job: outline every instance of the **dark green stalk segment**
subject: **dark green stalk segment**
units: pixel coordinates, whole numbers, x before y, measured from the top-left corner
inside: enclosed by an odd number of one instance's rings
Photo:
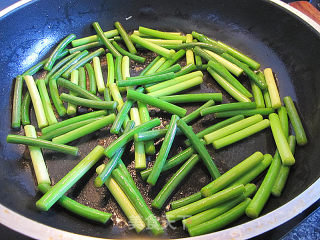
[[[191,216],[209,209],[214,207],[229,200],[233,199],[242,195],[245,190],[244,186],[243,185],[239,185],[239,186],[227,188],[215,194],[192,203],[184,206],[180,208],[166,212],[166,217],[168,221],[172,222],[180,220],[186,217]]]
[[[115,60],[115,78],[117,82],[123,80],[122,73],[122,56],[117,56]]]
[[[74,104],[68,103],[67,106],[67,115],[71,116],[76,115],[78,107],[76,104]],[[74,70],[71,74],[70,81],[75,84],[78,85],[79,83],[79,72],[78,70]],[[70,91],[69,94],[70,92],[70,94],[75,96],[75,94],[74,93]],[[61,97],[60,99],[62,100]]]
[[[109,161],[106,165],[102,172],[96,177],[94,181],[94,185],[97,187],[101,187],[111,175],[112,171],[117,167],[119,159],[120,159],[122,154],[123,154],[124,148],[121,148]]]
[[[273,196],[279,197],[281,194],[286,183],[290,170],[290,166],[286,166],[282,164],[281,164],[279,172],[273,185],[272,188],[271,192]],[[291,151],[294,155],[296,143],[296,139],[295,136],[291,135],[290,135],[288,139],[288,141],[290,148]]]
[[[251,87],[254,100],[256,104],[257,108],[265,108],[264,98],[263,95],[262,91],[255,83],[251,81]]]
[[[112,101],[111,92],[110,94],[110,89],[107,87],[105,87],[104,94],[104,101]],[[108,110],[108,113],[116,113],[116,111],[111,109],[112,110]],[[118,103],[119,105],[119,102]]]
[[[278,108],[278,114],[282,129],[285,136],[287,139],[289,136],[289,124],[287,111],[285,107],[284,106],[280,106],[282,107]]]
[[[158,38],[164,39],[179,40],[185,41],[186,39],[186,37],[184,36],[174,34],[166,32],[164,32],[140,26],[139,28],[139,32],[143,34],[144,34]]]
[[[188,229],[190,236],[196,236],[216,231],[233,222],[245,214],[246,209],[251,202],[251,198],[247,198],[246,200],[241,203],[225,213],[209,221],[205,222],[201,224]]]
[[[202,111],[201,109],[201,116],[204,116],[213,113],[228,111],[238,110],[255,109],[256,107],[256,103],[254,102],[239,102],[237,103],[230,103],[217,105],[203,109]]]
[[[56,118],[53,110],[51,104],[47,89],[45,84],[45,80],[44,79],[40,79],[36,81],[36,84],[38,88],[41,99],[45,113],[46,117],[50,126],[57,123],[57,119]]]
[[[226,202],[215,207],[195,215],[182,221],[183,223],[188,229],[208,221],[219,216],[224,213],[228,211],[235,206],[243,201],[248,197],[254,193],[256,192],[257,188],[255,184],[249,184],[245,185],[245,190],[244,194],[239,197]]]
[[[78,148],[61,144],[54,143],[50,141],[44,140],[37,138],[28,137],[19,135],[14,135],[11,134],[7,135],[7,141],[8,143],[19,144],[25,144],[25,145],[38,147],[52,150],[76,156],[78,155]]]
[[[110,133],[114,134],[118,134],[120,132],[121,128],[125,121],[128,117],[128,113],[130,110],[134,102],[134,101],[131,100],[127,100],[123,105],[121,109],[118,113],[114,122],[110,129]]]
[[[223,89],[227,92],[235,99],[240,102],[251,102],[251,100],[239,91],[232,85],[226,80],[213,70],[213,69],[209,67],[205,69],[210,73],[210,74]]]
[[[246,210],[246,215],[251,218],[257,218],[260,214],[264,206],[268,200],[271,193],[271,190],[273,186],[277,176],[278,175],[281,164],[281,160],[280,155],[278,151],[276,151],[275,155],[266,175],[259,188],[257,192],[253,198],[251,203],[249,205]]]
[[[272,105],[270,97],[268,90],[269,89],[266,89],[262,91],[263,95],[263,96],[266,108],[272,108]],[[262,82],[266,83],[265,77],[263,73],[260,71],[258,71],[257,75],[261,80]]]
[[[161,209],[163,205],[170,196],[175,189],[183,180],[197,163],[200,159],[198,155],[194,154],[190,159],[183,164],[180,168],[169,180],[161,190],[155,198],[152,203],[152,207],[159,209]]]
[[[139,56],[126,51],[126,50],[120,47],[117,42],[113,41],[112,44],[119,53],[125,56],[127,56],[131,59],[138,62],[143,63],[145,62],[146,58],[144,57]]]
[[[99,37],[99,38],[110,52],[111,52],[113,56],[117,57],[122,55],[116,50],[108,39],[104,34],[104,33],[101,28],[98,22],[94,22],[92,25],[96,32]]]
[[[282,163],[283,165],[287,165],[289,166],[294,164],[295,163],[295,159],[291,151],[286,137],[283,132],[279,118],[277,114],[273,113],[269,115],[270,124],[273,136],[274,139],[278,150],[281,157]]]
[[[246,97],[251,98],[252,96],[252,94],[229,72],[228,71],[222,64],[216,61],[211,60],[208,62],[208,66],[211,68],[224,78],[233,86],[240,92],[246,96]]]
[[[169,59],[172,57],[175,52],[174,50],[169,50],[151,42],[144,39],[134,34],[133,33],[130,37],[131,40],[137,44],[139,44],[143,47],[160,55],[168,59]]]
[[[172,210],[177,209],[202,199],[202,197],[201,192],[196,192],[198,193],[195,193],[187,197],[174,201],[170,203],[171,207]]]
[[[99,41],[99,36],[95,35],[91,35],[93,36],[90,36],[78,39],[75,40],[71,43],[73,47],[75,47],[83,45],[94,42]],[[108,38],[116,37],[120,34],[119,33],[117,29],[115,29],[108,31],[104,32],[105,37]]]
[[[127,168],[121,159],[119,159],[118,167],[117,167],[124,175],[130,184],[132,185],[136,192],[139,192],[136,186],[134,181],[131,176],[128,170],[127,169]]]
[[[240,184],[244,184],[245,185],[251,182],[260,174],[266,169],[269,167],[272,161],[272,156],[269,154],[265,154],[263,160],[257,164],[257,165],[244,175],[243,175],[231,184],[230,186],[235,186]]]
[[[197,68],[202,66],[203,65],[202,60],[203,59],[199,56],[195,54],[195,64]]]
[[[175,77],[178,77],[189,73],[197,69],[198,68],[194,65],[196,64],[190,63],[192,64],[189,64],[183,67],[179,72],[175,73]]]
[[[154,58],[153,61],[148,64],[142,71],[139,75],[140,76],[144,76],[146,72],[148,72],[150,68],[152,68],[154,64],[156,64],[161,57],[162,56],[158,56]]]
[[[94,42],[93,42],[82,45],[68,49],[69,53],[71,54],[77,51],[82,51],[87,50],[92,48],[101,47],[105,45],[100,41],[96,41]],[[110,39],[109,39],[110,41],[112,40]]]
[[[256,108],[258,109],[242,110],[238,110],[228,111],[216,113],[214,115],[215,118],[223,118],[230,117],[241,114],[242,115],[246,116],[244,117],[252,116],[258,114],[260,114],[264,116],[267,116],[275,111],[274,110],[273,108]]]
[[[263,91],[263,93],[265,102],[266,108],[272,108],[272,105],[269,92],[267,91],[269,90],[267,90]]]
[[[296,137],[297,144],[300,146],[302,146],[306,145],[308,141],[306,135],[305,131],[303,127],[302,123],[296,108],[290,96],[287,96],[283,98],[289,117],[291,123],[293,127]]]
[[[50,71],[52,68],[54,64],[57,59],[59,54],[63,51],[70,42],[76,38],[77,37],[73,34],[71,34],[69,35],[61,41],[58,45],[53,51],[49,57],[45,65],[44,64],[44,69],[48,71]]]
[[[79,203],[64,195],[58,200],[58,204],[64,208],[75,214],[85,218],[93,221],[98,222],[105,224],[111,218],[112,214],[94,209]],[[51,188],[52,187],[48,184],[44,183],[37,186],[38,190],[42,192],[44,194],[48,192]]]
[[[173,141],[174,140],[177,128],[177,122],[180,118],[176,115],[173,115],[171,118],[168,130],[166,134],[160,150],[158,155],[156,159],[152,170],[147,180],[148,183],[153,186],[155,185],[159,177],[163,167],[167,159],[167,157],[171,148]]]
[[[256,152],[244,160],[216,179],[201,189],[201,192],[202,196],[207,197],[223,189],[234,181],[238,178],[245,174],[258,164],[260,162],[263,160],[263,154],[260,152]]]
[[[87,63],[91,61],[94,57],[97,57],[105,53],[105,50],[102,48],[100,48],[95,51],[82,58],[67,69],[62,75],[65,78],[69,78],[70,75],[73,70],[78,69],[78,68],[83,66]]]
[[[118,149],[123,146],[128,142],[133,139],[134,135],[140,132],[149,130],[161,124],[160,119],[156,118],[152,120],[151,120],[140,125],[136,127],[127,133],[122,135],[114,141],[107,147],[105,151],[105,155],[110,158],[111,157],[115,154]]]
[[[78,54],[81,52],[77,51],[68,56],[63,59],[56,64],[54,66],[51,70],[51,71],[47,73],[44,80],[45,80],[46,86],[48,83],[50,78],[62,67],[68,62],[72,59]]]
[[[51,78],[57,79],[58,78],[63,74],[72,66],[82,59],[86,57],[89,53],[89,52],[85,50],[85,51],[77,53],[77,54],[71,56],[74,56],[62,66],[60,67],[62,68],[57,69],[57,71],[50,76],[48,76],[48,78],[49,82]],[[50,75],[50,74],[51,73],[47,74]]]
[[[193,128],[189,126],[181,119],[180,119],[177,124],[179,128],[189,140],[190,140],[191,144],[199,155],[204,163],[210,174],[214,179],[219,177],[221,175],[218,169],[214,163],[208,152],[203,144],[200,140],[195,134],[192,129]]]
[[[57,81],[55,78],[51,78],[49,81],[49,88],[52,101],[60,117],[64,117],[67,113],[67,111],[60,98],[60,97],[57,85]]]
[[[95,95],[96,95],[97,89],[96,83],[94,70],[91,64],[90,63],[86,63],[88,64],[85,64],[85,68],[87,71],[89,79],[89,92],[90,92]]]
[[[83,126],[79,128],[59,136],[52,139],[53,142],[58,143],[65,144],[87,135],[96,131],[112,123],[114,123],[113,122],[115,118],[115,114],[110,114],[110,115],[103,117],[100,119],[96,121]]]
[[[173,72],[175,73],[181,70],[182,68],[179,64],[175,64],[163,70],[152,74],[148,74],[148,76],[157,75],[166,73]],[[175,76],[176,78],[176,75]]]
[[[268,119],[265,119],[255,124],[248,127],[237,132],[227,136],[214,141],[213,143],[213,147],[216,149],[220,149],[221,148],[229,145],[239,141],[256,133],[263,130],[271,125]]]
[[[114,169],[116,168],[120,161],[125,149],[125,146],[124,146],[120,148],[119,149],[110,160],[107,164],[102,172],[95,178],[94,183],[96,187],[100,187],[106,182],[108,178],[111,174]],[[125,130],[124,128],[123,134],[125,134],[135,127],[135,122],[131,120],[129,120],[127,124]]]
[[[134,46],[129,37],[126,31],[120,22],[119,23],[118,21],[114,23],[115,26],[123,40],[128,49],[130,53],[135,54],[137,53],[137,51]]]
[[[261,80],[263,82],[266,84],[266,80],[263,72],[259,70],[258,72],[257,70],[257,75]]]
[[[101,118],[90,118],[92,119],[83,120],[78,122],[72,123],[66,126],[62,127],[56,129],[41,135],[39,138],[42,139],[46,140],[50,140],[55,137],[59,136],[66,133],[83,126],[93,122],[100,119]]]
[[[86,99],[79,97],[74,96],[70,94],[62,93],[60,96],[61,100],[69,103],[76,104],[80,106],[87,107],[95,109],[116,109],[117,105],[118,107],[118,102],[114,101],[99,101]]]
[[[226,59],[239,67],[244,71],[251,81],[253,81],[261,90],[267,89],[267,85],[265,81],[261,80],[261,78],[254,73],[249,67],[248,65],[244,63],[233,57],[227,53],[222,53],[224,54],[220,55]]]
[[[213,125],[196,134],[196,136],[200,139],[204,137],[206,135],[210,133],[220,129],[224,127],[239,121],[245,118],[244,117],[243,115],[236,115],[236,116],[229,118]],[[185,143],[186,145],[190,145],[190,141],[188,140],[186,140]]]
[[[65,79],[61,78],[60,77],[57,81],[57,83],[58,85],[63,87],[73,92],[79,96],[90,100],[101,101],[102,101],[100,98],[86,90],[87,89],[83,89],[79,86]]]
[[[27,75],[31,75],[31,76],[35,74],[42,69],[42,68],[46,63],[48,59],[49,58],[47,58],[43,60],[30,68],[25,72],[21,75],[23,76]],[[67,51],[66,56],[68,53]]]
[[[164,232],[160,224],[156,218],[146,204],[139,191],[137,191],[132,184],[128,181],[126,176],[118,169],[115,169],[112,173],[113,178],[114,178],[128,197],[138,212],[142,217],[144,221],[154,235],[159,235],[163,233]]]
[[[120,132],[121,128],[122,124],[123,125],[134,102],[135,101],[129,100],[127,100],[123,105],[121,109],[118,113],[114,122],[113,123],[112,127],[110,128],[110,132],[114,134],[118,134]],[[142,87],[135,90],[138,92],[143,92],[144,89]]]
[[[148,109],[146,104],[139,102],[137,103],[140,117],[141,123],[144,123],[150,121],[150,117]],[[151,140],[147,141],[145,141],[145,150],[146,154],[151,155],[155,154],[156,150],[155,149],[154,142]]]
[[[191,113],[182,118],[182,120],[186,123],[188,123],[196,119],[201,116],[201,111],[209,107],[210,107],[216,103],[212,100],[210,100],[204,104],[200,107]]]
[[[174,78],[175,74],[174,72],[171,72],[167,73],[156,75],[151,76],[147,75],[146,76],[142,76],[138,78],[131,79],[130,77],[125,80],[121,80],[117,82],[118,87],[125,87],[130,86],[143,85],[151,83],[155,83],[164,81],[169,80]]]
[[[158,108],[165,111],[170,112],[168,113],[179,115],[177,116],[181,117],[185,116],[186,112],[186,109],[184,109],[175,105],[166,102],[158,99],[154,97],[146,95],[147,94],[139,93],[137,92],[129,89],[127,92],[127,98],[133,100],[139,101],[150,105]]]
[[[194,50],[194,52],[200,56],[208,61],[208,65],[215,71],[224,78],[239,91],[247,97],[249,98],[252,97],[252,94],[235,78],[233,76],[222,64],[218,62],[211,56],[209,54],[199,47],[195,47]]]
[[[122,155],[123,151],[119,150],[109,161],[106,165],[103,171],[96,177],[94,181],[94,185],[97,187],[102,187],[103,185],[106,181],[111,175],[112,171],[117,167],[118,163],[118,158],[119,160],[121,156],[119,155]]]
[[[23,125],[29,125],[31,123],[30,120],[29,114],[30,110],[31,97],[29,92],[27,91],[24,96],[23,99],[21,107],[21,121]]]
[[[152,140],[158,139],[165,136],[167,132],[167,129],[156,129],[151,131],[141,132],[134,136],[134,139],[139,142],[142,142]]]
[[[160,67],[161,68],[158,68],[156,72],[161,72],[165,70],[171,66],[175,63],[181,58],[185,55],[186,51],[182,49],[180,50],[173,55],[171,59],[165,60],[167,61],[163,63]]]
[[[11,124],[12,128],[20,128],[21,124],[21,110],[22,106],[21,105],[22,95],[23,81],[23,77],[20,75],[16,77],[16,78],[14,90],[14,94],[12,104],[12,117]]]
[[[57,129],[71,125],[71,124],[79,122],[85,120],[100,117],[104,116],[108,113],[104,110],[99,110],[101,111],[96,111],[88,113],[65,120],[53,125],[46,127],[41,130],[42,132],[42,134],[46,134]]]
[[[94,165],[103,155],[104,148],[98,145],[83,159],[66,175],[47,192],[39,199],[36,203],[37,208],[44,211],[48,211],[52,205],[56,202],[75,184],[90,168],[94,166]]]
[[[162,96],[158,98],[162,100],[171,103],[180,103],[199,102],[205,102],[211,100],[221,102],[222,100],[222,93],[203,93],[199,94],[185,94],[166,96]]]
[[[79,71],[79,75],[78,84],[81,88],[86,90],[87,89],[86,78],[85,68],[83,67],[81,67],[77,70]]]
[[[26,71],[26,72],[22,74],[22,76],[29,75],[33,75],[37,73],[38,71],[42,69],[42,68],[48,60],[48,58],[46,58],[46,59],[40,62]],[[65,56],[69,53],[67,49],[63,50],[58,56],[57,59],[61,58]]]
[[[169,159],[165,164],[162,169],[162,172],[169,170],[190,158],[194,152],[194,149],[190,147],[180,153]],[[150,174],[153,168],[151,166],[151,168],[141,171],[140,173],[143,180],[146,180]]]
[[[260,64],[247,56],[236,50],[227,45],[226,44],[219,41],[217,43],[219,47],[223,48],[225,51],[237,59],[243,62],[248,65],[248,66],[254,70],[258,70],[260,68]]]
[[[203,34],[193,31],[192,30],[192,35],[193,37],[201,42],[207,43],[213,45],[217,45],[217,42],[214,40],[210,38]]]

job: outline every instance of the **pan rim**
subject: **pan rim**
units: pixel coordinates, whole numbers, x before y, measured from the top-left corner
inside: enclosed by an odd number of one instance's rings
[[[190,237],[184,239],[222,239],[246,239],[254,237],[277,227],[293,218],[308,208],[320,198],[320,178],[310,186],[303,192],[287,203],[271,212],[256,219],[240,225],[220,231],[200,236],[190,238]],[[103,238],[92,237],[78,234],[54,228],[27,218],[20,214],[13,211],[1,204],[0,205],[0,223],[5,226],[26,236],[38,239],[71,239],[88,240],[101,239]],[[301,20],[314,30],[320,35],[320,25],[310,18],[298,10],[287,4],[279,0],[264,0],[299,18]],[[0,20],[1,20],[18,9],[38,0],[21,0],[1,11],[0,12]]]

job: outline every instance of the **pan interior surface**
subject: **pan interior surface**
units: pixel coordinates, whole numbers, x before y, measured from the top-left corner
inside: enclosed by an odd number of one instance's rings
[[[112,221],[106,225],[98,224],[77,217],[57,206],[46,212],[39,212],[34,205],[41,195],[36,191],[36,183],[32,167],[24,146],[6,144],[7,133],[18,133],[10,130],[12,89],[14,77],[46,57],[50,51],[62,38],[70,33],[75,33],[79,38],[95,34],[90,24],[97,20],[105,31],[113,28],[113,21],[119,21],[130,31],[142,26],[161,30],[188,33],[195,30],[235,47],[261,63],[261,68],[271,67],[276,74],[281,96],[291,95],[296,102],[308,135],[309,143],[306,147],[296,147],[296,165],[292,168],[285,190],[280,198],[271,198],[262,214],[267,213],[285,204],[300,194],[320,177],[319,149],[316,145],[316,140],[319,136],[320,111],[319,104],[320,87],[316,77],[320,75],[318,56],[320,56],[319,35],[300,20],[267,1],[246,0],[228,1],[221,0],[211,1],[127,1],[108,1],[98,0],[93,2],[82,0],[74,2],[59,0],[57,1],[36,1],[8,15],[0,21],[0,38],[2,45],[0,72],[1,83],[0,92],[0,109],[3,115],[0,134],[0,183],[2,187],[0,193],[0,203],[24,216],[52,227],[83,235],[108,238],[125,238],[136,235],[107,189],[103,188],[98,189],[93,186],[94,168],[87,174],[68,192],[68,196],[84,204],[113,214]],[[266,131],[214,153],[210,145],[208,148],[221,172],[226,171],[256,151],[273,154],[275,149],[270,131]],[[84,156],[98,143],[107,146],[114,138],[109,133],[108,129],[104,129],[98,133],[89,135],[71,144],[78,145],[82,156],[75,157],[44,151],[44,155],[52,182],[56,183]],[[193,194],[210,181],[207,171],[199,164],[174,194],[172,200]],[[128,150],[123,160],[127,165],[146,201],[150,205],[152,200],[175,171],[170,171],[161,177],[158,184],[152,189],[140,179],[139,174],[133,170],[133,152]],[[167,225],[163,211],[154,211],[166,229],[165,238],[188,237],[187,233],[180,224]],[[215,84],[212,78],[205,73],[205,80],[200,92],[225,92]],[[208,116],[192,125],[196,132],[218,121]],[[166,123],[170,115],[161,114],[156,110],[151,110],[151,115],[161,117]],[[177,143],[169,156],[172,156],[183,149],[183,145]],[[189,104],[188,112],[194,110],[198,105]],[[243,217],[235,225],[249,220]],[[224,102],[232,101],[229,97],[225,97]],[[159,142],[156,149],[162,146]]]

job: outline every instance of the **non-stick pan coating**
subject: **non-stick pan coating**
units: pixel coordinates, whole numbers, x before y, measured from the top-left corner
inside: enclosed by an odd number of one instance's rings
[[[73,187],[68,196],[82,203],[98,209],[113,213],[112,221],[106,225],[93,223],[73,215],[57,206],[46,212],[40,212],[35,208],[35,203],[41,195],[36,191],[34,173],[29,159],[23,156],[26,147],[19,145],[7,145],[5,139],[8,133],[13,133],[10,129],[10,119],[12,83],[15,76],[22,73],[47,55],[57,42],[70,33],[74,33],[79,37],[95,34],[90,24],[94,21],[98,21],[104,30],[113,29],[113,21],[120,21],[129,31],[144,26],[169,31],[180,31],[186,33],[196,30],[216,39],[221,40],[239,49],[261,63],[262,68],[271,67],[276,74],[282,97],[290,94],[296,102],[308,133],[309,143],[306,147],[296,149],[296,165],[292,168],[288,182],[281,198],[271,198],[262,214],[275,209],[293,199],[319,178],[319,150],[318,144],[320,121],[319,100],[320,88],[318,79],[320,75],[319,62],[320,51],[318,34],[296,17],[288,13],[267,1],[246,0],[184,1],[180,0],[144,1],[127,1],[123,0],[111,1],[98,0],[94,1],[81,0],[77,1],[34,1],[1,20],[0,25],[1,56],[0,61],[0,109],[2,116],[0,131],[0,157],[1,161],[0,174],[0,203],[9,208],[31,219],[56,228],[80,234],[99,237],[116,238],[127,237],[135,234],[134,230],[130,230],[125,217],[106,188],[97,189],[93,186],[94,170],[85,175],[81,181]],[[265,131],[237,144],[215,152],[208,148],[220,170],[224,172],[257,150],[264,152],[274,154],[275,147],[270,131]],[[45,151],[45,159],[54,184],[71,169],[81,158]],[[173,200],[192,194],[210,181],[206,171],[199,163],[174,195]],[[174,171],[162,175],[157,186],[150,189],[132,169],[132,153],[128,150],[123,160],[128,166],[149,206],[151,201]],[[85,156],[98,142],[106,146],[111,141],[109,132],[105,129],[97,133],[93,134],[73,143],[80,147],[81,156]],[[168,227],[164,236],[174,238],[188,236],[179,223]],[[201,88],[201,92],[216,91],[224,93],[206,73],[204,83]],[[217,121],[208,117],[194,123],[195,132]],[[165,225],[164,211],[154,211]],[[155,110],[151,115],[161,117],[167,120],[169,115],[160,114]],[[170,156],[181,150],[178,140]],[[195,109],[197,105],[190,105],[188,111]],[[249,220],[243,217],[237,224]],[[231,98],[224,98],[224,102],[229,102]]]

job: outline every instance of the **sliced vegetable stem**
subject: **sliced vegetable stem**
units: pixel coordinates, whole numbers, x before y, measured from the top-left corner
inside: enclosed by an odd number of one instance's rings
[[[49,175],[43,156],[40,148],[38,147],[32,146],[28,146],[33,167],[36,177],[38,185],[43,184],[51,184],[51,181]],[[37,138],[37,134],[34,126],[30,125],[26,125],[24,128],[26,137],[35,138]]]
[[[103,156],[104,148],[98,145],[67,174],[39,199],[36,203],[37,208],[44,211],[48,211],[52,205],[60,199],[83,175]]]
[[[48,124],[48,122],[46,118],[43,106],[38,89],[37,88],[34,80],[32,76],[28,75],[26,75],[25,74],[24,79],[27,85],[31,98],[37,120],[37,121],[39,128],[43,128],[47,126]]]

